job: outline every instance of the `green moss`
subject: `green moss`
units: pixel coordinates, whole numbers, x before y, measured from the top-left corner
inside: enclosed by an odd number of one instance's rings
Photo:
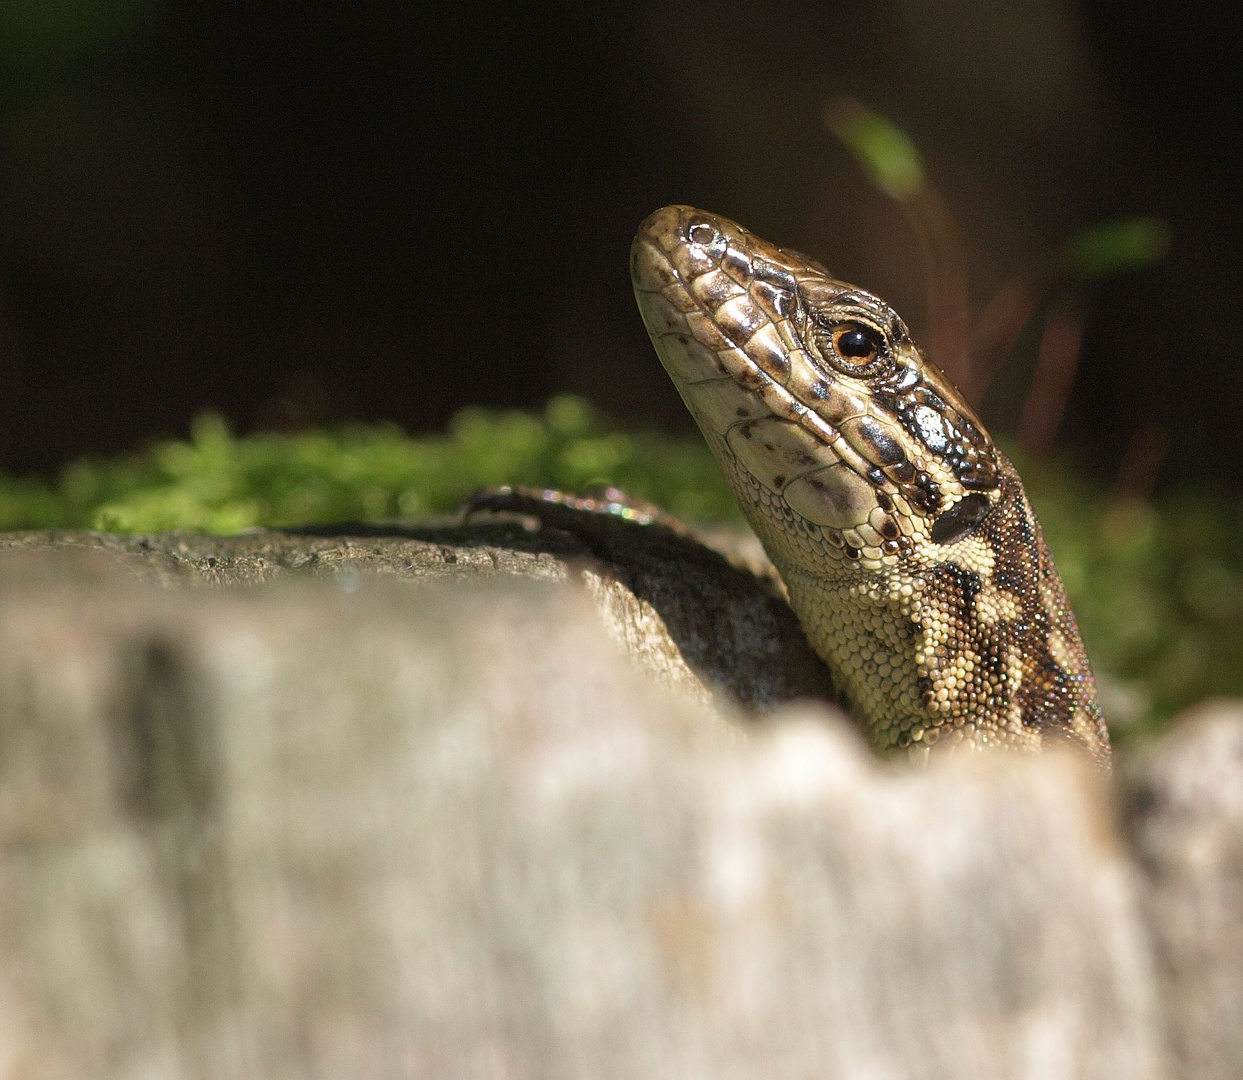
[[[0,529],[70,527],[137,533],[177,529],[228,533],[254,526],[408,519],[452,513],[464,498],[487,485],[518,484],[579,492],[611,483],[694,522],[740,521],[721,474],[702,439],[612,428],[581,398],[558,397],[541,414],[475,409],[459,412],[443,434],[412,439],[392,425],[351,425],[327,433],[231,435],[221,418],[205,414],[194,423],[190,441],[164,442],[129,458],[74,462],[54,484],[0,477]],[[1243,694],[1243,505],[1222,495],[1190,491],[1151,502],[1119,501],[1066,464],[1018,461],[1058,563],[1102,684],[1108,713],[1121,739],[1145,736],[1183,706],[1211,694]]]
[[[457,414],[444,434],[412,438],[393,425],[349,425],[330,432],[233,436],[219,416],[204,414],[194,422],[190,440],[159,443],[139,455],[109,460],[87,459],[67,466],[56,484],[0,477],[0,529],[71,527],[123,532],[183,529],[229,534],[252,526],[389,520],[450,513],[470,494],[489,485],[514,484],[578,491],[613,483],[693,520],[736,518],[736,511],[708,450],[698,438],[677,438],[650,432],[623,433],[607,425],[587,402],[574,397],[557,397],[539,414],[471,408]]]

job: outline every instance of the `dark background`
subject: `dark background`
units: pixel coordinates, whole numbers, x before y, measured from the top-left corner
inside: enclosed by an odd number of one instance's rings
[[[1090,291],[1083,356],[1062,438],[1107,476],[1139,427],[1157,424],[1170,438],[1163,479],[1213,480],[1243,489],[1241,227],[1240,27],[1232,4],[1134,6],[1117,2],[852,0],[848,3],[546,3],[500,9],[396,3],[11,0],[0,8],[0,471],[45,471],[78,454],[129,449],[157,436],[181,435],[200,409],[220,409],[239,430],[387,417],[414,431],[436,429],[463,403],[537,407],[558,390],[582,392],[619,420],[678,428],[690,423],[647,342],[629,293],[626,253],[635,224],[659,204],[687,201],[734,217],[764,237],[818,255],[840,275],[887,296],[917,329],[924,321],[922,263],[905,219],[864,177],[819,119],[828,98],[849,93],[900,123],[917,142],[966,235],[977,301],[1072,231],[1118,213],[1156,213],[1174,228],[1174,250],[1157,269],[1118,277]],[[1011,431],[1029,381],[1035,334],[1028,334],[984,401],[985,420]]]

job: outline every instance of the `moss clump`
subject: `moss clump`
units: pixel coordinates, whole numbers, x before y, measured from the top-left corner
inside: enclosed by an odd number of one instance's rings
[[[256,526],[406,519],[451,512],[470,494],[489,485],[513,484],[581,491],[610,482],[695,521],[737,518],[723,479],[700,439],[612,429],[583,399],[565,396],[552,399],[542,414],[470,408],[456,414],[444,434],[412,438],[393,425],[348,425],[332,431],[234,436],[220,417],[205,413],[194,422],[190,440],[158,443],[140,454],[112,460],[83,460],[66,467],[56,484],[0,478],[0,529],[74,527],[119,532],[194,530],[225,534]]]

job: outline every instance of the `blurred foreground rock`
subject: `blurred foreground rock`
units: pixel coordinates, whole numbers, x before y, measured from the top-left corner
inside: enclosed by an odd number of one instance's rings
[[[591,594],[609,635],[658,680],[707,702],[718,697],[763,709],[795,698],[833,699],[830,673],[808,645],[796,619],[771,581],[750,571],[756,562],[768,565],[760,547],[727,535],[722,544],[731,559],[682,535],[604,515],[562,513],[577,520],[576,532],[548,527],[536,533],[502,521],[405,529],[357,526],[347,536],[334,529],[293,531],[257,530],[231,537],[178,534],[128,536],[83,532],[0,533],[0,556],[55,554],[60,561],[52,576],[65,581],[64,556],[107,556],[79,562],[88,578],[102,569],[153,584],[223,587],[294,580],[326,580],[347,591],[366,577],[376,576],[413,584],[517,578],[580,584]]]
[[[673,539],[655,533],[647,555],[551,535],[485,532],[450,536],[172,538],[0,536],[0,1078],[402,1077],[525,1078],[1225,1078],[1243,1074],[1243,710],[1226,703],[1189,722],[1124,772],[1119,795],[1072,758],[963,757],[922,770],[876,762],[842,717],[824,705],[783,705],[756,721],[722,704],[732,693],[761,706],[827,689],[820,675],[765,671],[771,593],[710,556],[659,577]]]

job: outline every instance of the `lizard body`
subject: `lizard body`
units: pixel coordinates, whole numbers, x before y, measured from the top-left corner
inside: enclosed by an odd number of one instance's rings
[[[631,271],[639,307],[658,354],[719,461],[740,506],[785,581],[791,602],[814,649],[826,660],[876,746],[920,751],[938,745],[1002,746],[1034,751],[1052,739],[1073,743],[1107,767],[1110,749],[1089,663],[1057,572],[1016,471],[945,376],[921,355],[898,315],[878,297],[833,278],[820,264],[796,252],[769,244],[727,219],[681,205],[654,212],[641,226],[632,248]]]

